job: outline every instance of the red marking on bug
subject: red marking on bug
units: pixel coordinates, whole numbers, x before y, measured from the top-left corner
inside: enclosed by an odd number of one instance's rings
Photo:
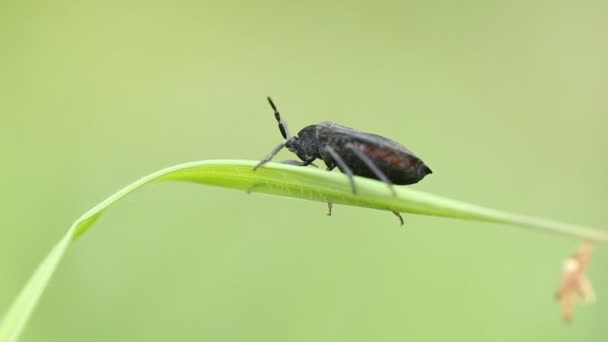
[[[387,150],[378,149],[370,146],[363,146],[362,150],[367,156],[377,158],[381,160],[389,162],[396,166],[407,169],[411,169],[414,165],[408,162],[410,161],[404,159],[399,156],[394,154]]]

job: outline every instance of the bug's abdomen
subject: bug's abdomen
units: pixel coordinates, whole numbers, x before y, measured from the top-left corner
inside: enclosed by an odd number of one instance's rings
[[[428,174],[432,172],[419,158],[412,154],[405,151],[379,146],[374,146],[363,144],[355,144],[354,147],[358,149],[370,159],[387,177],[393,184],[400,185],[413,184],[418,182]],[[369,178],[378,179],[374,172],[361,160],[354,158],[350,159],[354,161],[352,164],[354,174],[360,176]]]
[[[405,147],[396,142],[384,137],[356,130],[330,122],[324,122],[315,126],[315,136],[318,146],[319,158],[324,160],[329,169],[337,166],[331,155],[324,151],[324,146],[330,146],[343,160],[346,165],[352,170],[354,175],[381,180],[370,168],[365,161],[361,159],[353,149],[357,149],[395,185],[405,185],[417,183],[428,174],[432,173],[431,169],[426,165],[415,155]]]

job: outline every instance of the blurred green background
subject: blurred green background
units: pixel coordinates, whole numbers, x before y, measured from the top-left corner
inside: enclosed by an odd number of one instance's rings
[[[3,313],[40,260],[80,214],[137,177],[176,163],[205,159],[260,159],[282,139],[264,96],[272,95],[293,132],[309,124],[329,120],[390,137],[410,147],[436,172],[413,188],[484,205],[571,222],[606,228],[608,90],[608,3],[591,1],[332,2],[238,1],[25,1],[0,3],[0,150],[2,161],[0,184],[0,309]],[[329,219],[324,204],[179,183],[148,186],[117,204],[72,248],[50,285],[25,332],[23,341],[607,341],[608,248],[597,248],[590,272],[600,302],[578,307],[574,325],[562,325],[553,293],[558,283],[562,262],[580,243],[565,237],[494,225],[408,215],[403,229],[391,213],[337,205]]]

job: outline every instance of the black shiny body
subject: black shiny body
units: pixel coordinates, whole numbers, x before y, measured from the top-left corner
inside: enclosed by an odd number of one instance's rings
[[[305,166],[312,164],[314,160],[319,159],[324,161],[328,170],[332,170],[336,167],[349,176],[353,192],[356,192],[353,175],[380,180],[390,185],[405,185],[417,183],[432,171],[423,161],[402,145],[385,137],[360,131],[331,122],[323,122],[305,127],[295,136],[290,136],[286,125],[272,100],[267,98],[274,112],[280,132],[285,140],[271,151],[254,169],[256,169],[273,158],[281,149],[285,147],[298,156],[302,161],[289,161],[290,164]]]
[[[360,131],[331,122],[323,122],[316,125],[308,126],[298,133],[299,140],[309,147],[316,147],[317,153],[315,157],[323,160],[328,168],[340,167],[327,151],[325,146],[331,146],[350,168],[354,175],[381,180],[355,152],[354,149],[358,149],[371,160],[392,184],[405,185],[417,183],[428,174],[433,172],[415,155],[401,144],[381,136]]]

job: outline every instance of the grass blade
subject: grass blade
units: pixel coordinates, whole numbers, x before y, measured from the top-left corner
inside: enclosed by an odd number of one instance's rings
[[[109,207],[128,194],[142,186],[152,182],[167,181],[184,181],[301,199],[347,205],[427,215],[516,225],[537,230],[568,235],[581,239],[597,241],[608,241],[608,232],[600,230],[535,218],[487,208],[413,190],[406,187],[396,187],[396,198],[384,183],[364,178],[356,178],[357,195],[352,194],[348,178],[336,172],[331,173],[312,168],[305,168],[282,164],[270,163],[253,173],[253,166],[258,162],[239,160],[216,160],[186,163],[164,169],[144,177],[127,186],[92,208],[77,220],[41,263],[16,298],[0,323],[0,342],[10,342],[18,340],[39,299],[60,262],[71,243],[88,230],[92,225]]]

